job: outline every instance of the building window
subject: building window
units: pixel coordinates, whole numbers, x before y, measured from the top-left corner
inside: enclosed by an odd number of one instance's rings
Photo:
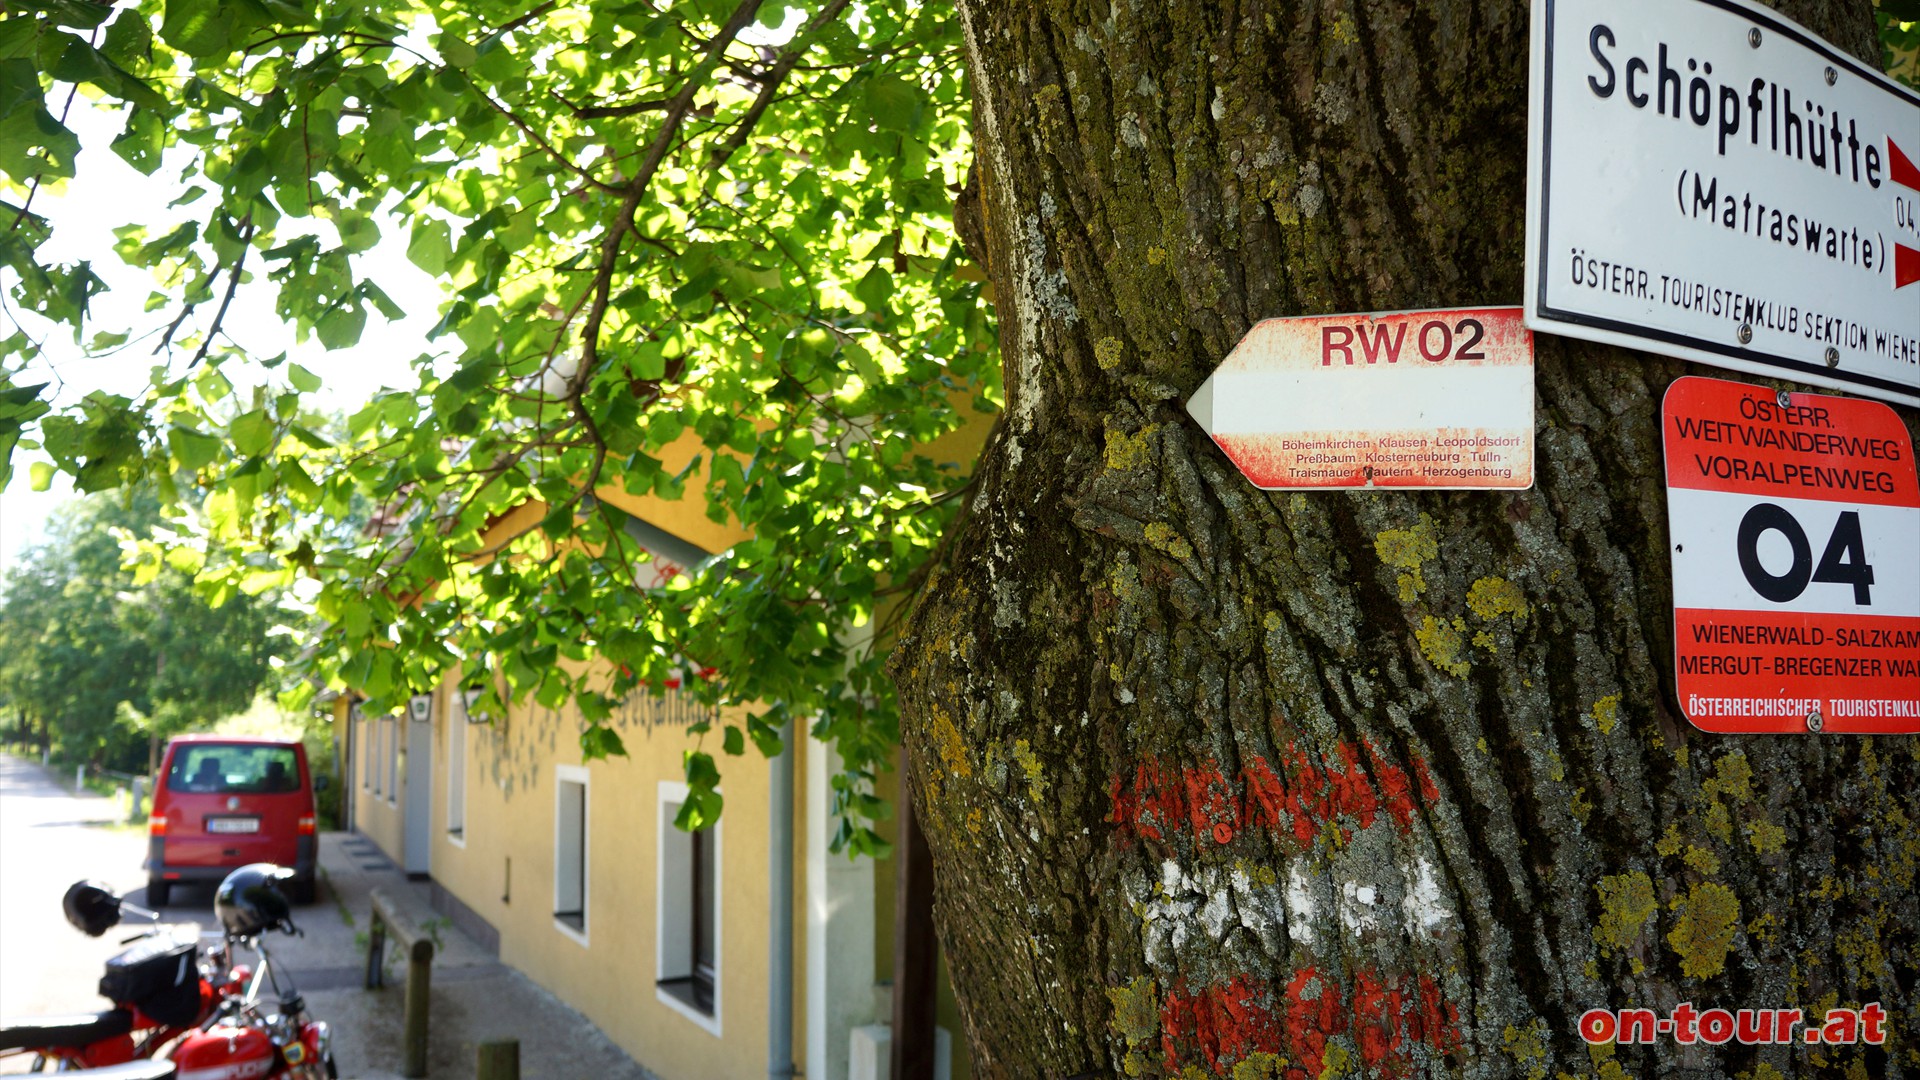
[[[372,784],[374,755],[372,747],[367,744],[372,734],[372,726],[367,720],[357,704],[352,709],[351,718],[354,724],[354,748],[359,760],[361,786],[363,790],[371,790]]]
[[[557,766],[554,871],[554,917],[556,926],[582,944],[587,945],[589,884],[590,880],[588,773],[583,766]]]
[[[467,730],[470,704],[480,692],[457,690],[452,691],[452,708],[448,723],[448,798],[446,828],[450,842],[465,847],[465,789]]]
[[[720,1035],[719,962],[721,946],[720,891],[721,826],[716,824],[691,834],[673,826],[686,796],[686,785],[674,782],[660,783],[658,831],[659,863],[657,877],[658,948],[657,997],[713,1034]]]
[[[371,737],[369,743],[369,762],[372,774],[371,792],[377,797],[384,794],[383,783],[385,775],[386,736],[387,722],[382,718],[375,718],[367,721]]]
[[[398,765],[400,754],[400,726],[398,717],[390,715],[383,719],[382,726],[385,733],[386,745],[385,755],[386,779],[385,793],[390,806],[397,806]]]

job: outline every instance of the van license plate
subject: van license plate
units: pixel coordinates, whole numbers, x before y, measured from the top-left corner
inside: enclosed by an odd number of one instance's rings
[[[257,817],[222,817],[207,819],[207,832],[212,833],[257,833],[261,827]]]

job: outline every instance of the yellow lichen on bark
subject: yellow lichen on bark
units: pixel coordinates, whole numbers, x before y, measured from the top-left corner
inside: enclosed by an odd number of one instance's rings
[[[1650,877],[1645,872],[1635,871],[1629,873],[1604,877],[1596,888],[1602,904],[1600,923],[1592,930],[1593,940],[1610,950],[1625,950],[1637,943],[1645,925],[1657,912],[1657,901]]]
[[[1425,615],[1422,625],[1414,634],[1422,652],[1435,667],[1456,677],[1466,677],[1470,665],[1461,655],[1463,643],[1461,633],[1452,625]]]
[[[1721,974],[1735,934],[1740,927],[1740,904],[1737,896],[1726,886],[1711,882],[1699,882],[1691,887],[1686,897],[1675,900],[1676,923],[1666,939],[1680,959],[1682,974],[1691,978],[1709,978]]]
[[[1611,694],[1600,698],[1594,703],[1591,712],[1598,730],[1603,734],[1610,734],[1618,722],[1618,712],[1621,699],[1620,694]]]
[[[1028,791],[1032,802],[1036,805],[1040,804],[1047,786],[1042,774],[1042,764],[1031,748],[1029,740],[1019,739],[1014,742],[1012,754],[1026,779]]]
[[[972,765],[968,758],[963,738],[945,709],[935,709],[931,718],[931,725],[935,743],[943,763],[951,774],[963,778],[970,778],[973,773]]]
[[[1470,586],[1467,600],[1469,608],[1481,618],[1490,621],[1504,615],[1511,616],[1516,621],[1523,620],[1528,616],[1530,609],[1519,586],[1504,578],[1493,576],[1479,578]]]
[[[1136,467],[1150,457],[1150,438],[1157,425],[1148,425],[1131,435],[1115,427],[1108,427],[1106,431],[1106,445],[1105,460],[1108,467],[1117,470],[1128,470]]]
[[[1375,539],[1376,554],[1385,565],[1402,570],[1397,580],[1400,600],[1404,603],[1412,603],[1427,586],[1422,570],[1423,563],[1438,556],[1438,546],[1431,517],[1423,512],[1417,524],[1407,529],[1391,529],[1380,532]]]
[[[1159,1033],[1159,1005],[1156,982],[1149,977],[1135,977],[1124,987],[1108,987],[1106,991],[1112,1010],[1108,1028],[1128,1047],[1122,1062],[1122,1071],[1128,1076],[1140,1076],[1144,1071],[1148,1060],[1138,1049],[1148,1043]]]

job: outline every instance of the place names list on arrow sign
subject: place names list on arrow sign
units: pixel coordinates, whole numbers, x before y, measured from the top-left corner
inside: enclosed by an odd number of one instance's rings
[[[1534,482],[1533,341],[1517,307],[1467,309],[1269,319],[1256,325],[1188,401],[1189,412],[1243,474],[1262,489],[1422,488],[1427,489],[1526,489]]]

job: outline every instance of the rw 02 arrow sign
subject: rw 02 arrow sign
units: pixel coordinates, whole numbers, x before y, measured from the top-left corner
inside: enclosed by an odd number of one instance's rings
[[[1533,342],[1517,307],[1502,307],[1271,319],[1256,325],[1188,401],[1189,412],[1246,477],[1263,489],[1423,488],[1428,489],[1524,489],[1533,485]]]

